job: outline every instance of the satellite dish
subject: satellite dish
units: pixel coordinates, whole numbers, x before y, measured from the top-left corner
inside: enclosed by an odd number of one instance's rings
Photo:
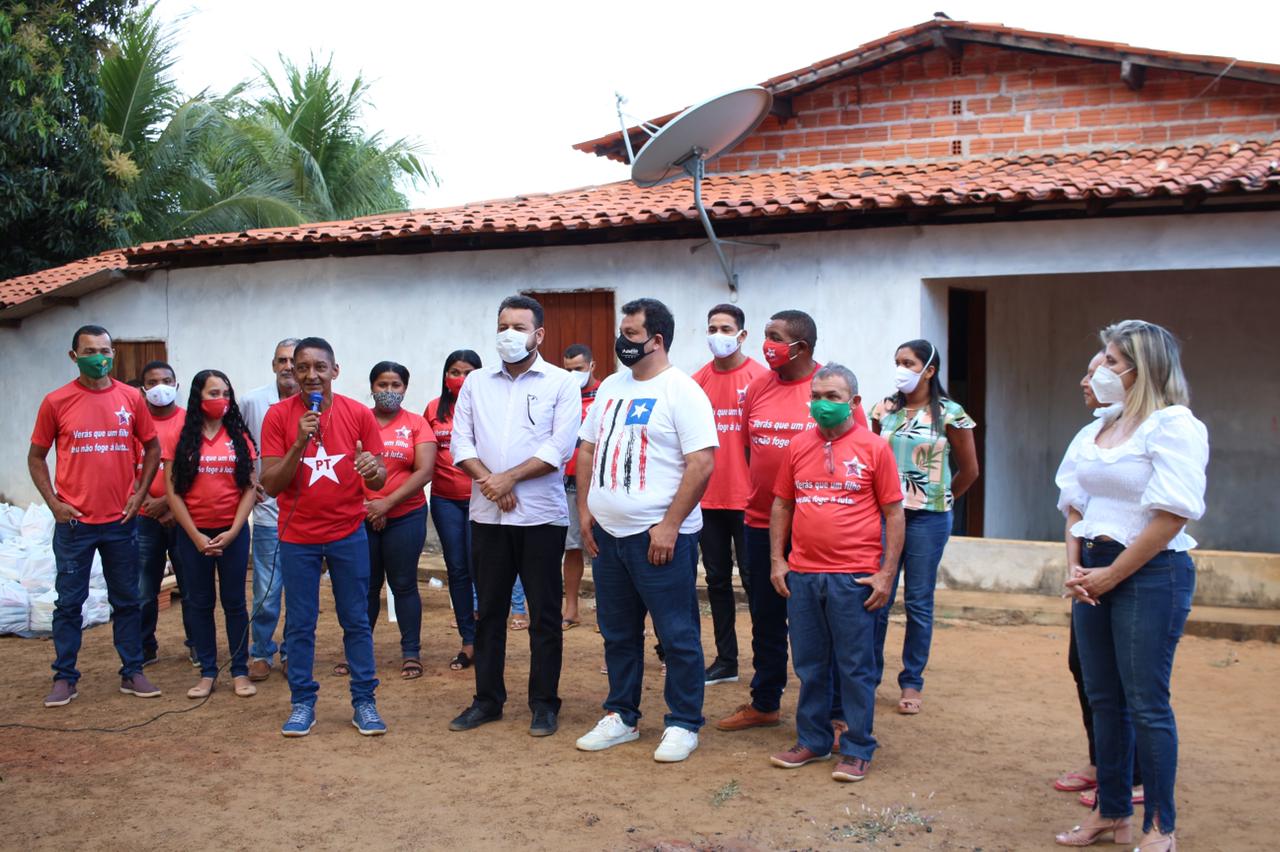
[[[633,154],[628,129],[620,108],[625,99],[618,94],[618,114],[623,127],[622,135],[632,167],[632,181],[641,187],[651,187],[685,176],[693,178],[696,207],[710,243],[716,252],[734,298],[737,293],[737,278],[725,256],[721,244],[726,242],[743,245],[765,245],[776,250],[777,244],[758,244],[717,238],[702,200],[702,186],[706,162],[733,148],[754,131],[770,112],[773,98],[769,90],[755,86],[724,93],[687,109],[660,128],[643,121],[639,127],[651,136],[638,154]]]

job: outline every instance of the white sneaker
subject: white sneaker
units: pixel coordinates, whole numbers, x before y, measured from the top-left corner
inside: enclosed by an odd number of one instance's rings
[[[576,746],[579,750],[588,751],[598,751],[607,749],[617,745],[636,740],[639,736],[638,728],[626,725],[617,713],[611,712],[603,717],[591,731],[579,738],[576,742]]]
[[[681,727],[673,726],[666,728],[660,744],[654,753],[654,761],[667,763],[680,762],[686,759],[698,746],[698,734]]]

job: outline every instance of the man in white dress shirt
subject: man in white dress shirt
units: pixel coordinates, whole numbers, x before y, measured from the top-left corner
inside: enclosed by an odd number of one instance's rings
[[[559,568],[569,520],[562,471],[575,446],[581,413],[579,382],[568,372],[543,360],[537,350],[544,337],[542,306],[532,298],[512,295],[503,301],[498,312],[497,347],[502,364],[471,372],[457,397],[451,448],[455,464],[474,480],[470,505],[473,570],[478,598],[478,617],[475,647],[476,692],[471,706],[450,723],[450,730],[464,731],[501,718],[507,695],[504,678],[507,612],[515,579],[520,577],[528,600],[530,649],[529,704],[532,713],[531,736],[555,734],[560,703],[558,692],[563,646],[561,619],[562,580]]]

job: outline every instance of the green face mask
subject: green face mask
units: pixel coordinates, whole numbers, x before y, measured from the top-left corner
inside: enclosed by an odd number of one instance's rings
[[[81,374],[90,379],[100,379],[106,377],[111,371],[113,364],[113,359],[109,356],[101,354],[92,354],[92,355],[77,357],[76,362]]]
[[[836,402],[828,400],[813,400],[810,404],[810,414],[819,427],[826,429],[833,429],[837,427],[850,417],[851,411],[850,402]]]

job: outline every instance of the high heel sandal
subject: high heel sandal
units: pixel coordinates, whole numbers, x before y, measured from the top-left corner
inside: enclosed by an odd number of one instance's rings
[[[1176,839],[1174,833],[1165,834],[1160,832],[1158,828],[1154,828],[1150,831],[1144,834],[1134,852],[1176,852]]]
[[[1055,842],[1059,845],[1074,847],[1083,847],[1092,845],[1100,840],[1102,836],[1109,832],[1113,833],[1113,843],[1120,845],[1127,845],[1132,843],[1132,831],[1129,816],[1109,820],[1105,819],[1094,825],[1088,826],[1078,825],[1068,832],[1061,833],[1055,836]]]

